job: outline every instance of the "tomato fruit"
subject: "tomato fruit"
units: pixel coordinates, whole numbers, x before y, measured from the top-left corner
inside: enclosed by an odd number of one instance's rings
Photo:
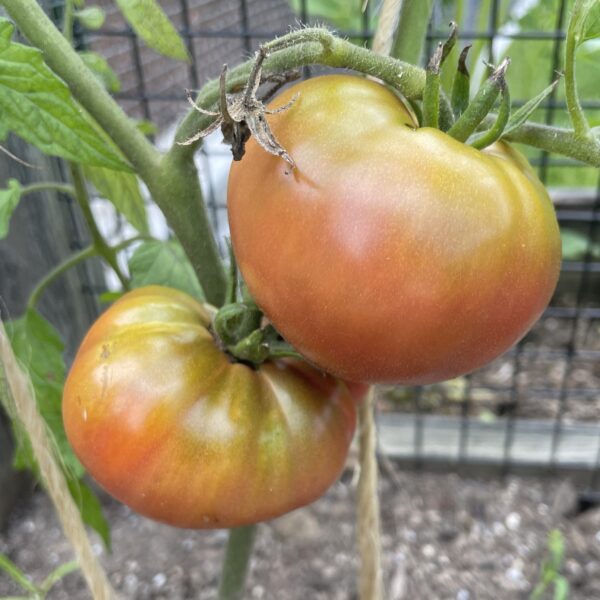
[[[268,117],[273,133],[298,166],[292,171],[282,159],[266,153],[250,139],[243,160],[232,165],[228,188],[228,213],[233,245],[241,272],[253,297],[284,338],[313,363],[347,380],[416,384],[437,382],[469,372],[499,356],[526,333],[547,305],[557,282],[560,262],[559,228],[549,197],[523,156],[504,142],[479,151],[433,128],[417,128],[400,99],[384,86],[366,79],[347,75],[327,75],[302,82],[288,89],[272,104],[281,106],[297,93],[298,99],[287,111]]]
[[[271,518],[315,500],[330,486],[342,469],[355,427],[355,399],[344,382],[319,372],[302,361],[288,359],[265,363],[256,369],[230,360],[217,344],[209,330],[212,318],[211,310],[185,294],[169,288],[152,286],[131,291],[110,307],[92,327],[84,339],[67,378],[63,401],[63,416],[68,439],[89,473],[111,494],[141,514],[175,526],[195,528],[234,527]]]

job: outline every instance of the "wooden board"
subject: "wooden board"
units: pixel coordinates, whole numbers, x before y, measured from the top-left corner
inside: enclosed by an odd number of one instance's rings
[[[379,439],[381,450],[392,459],[413,460],[417,458],[424,463],[431,462],[454,464],[461,462],[474,464],[505,465],[507,460],[511,467],[551,467],[561,469],[588,470],[596,467],[600,448],[600,424],[580,423],[563,423],[555,439],[555,420],[516,420],[511,423],[506,419],[498,419],[492,422],[484,422],[473,419],[464,421],[461,417],[426,415],[383,414],[378,418]],[[557,445],[553,453],[553,439]],[[461,436],[464,440],[461,454]]]

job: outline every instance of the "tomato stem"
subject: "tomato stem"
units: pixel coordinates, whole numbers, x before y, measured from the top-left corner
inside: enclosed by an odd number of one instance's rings
[[[244,586],[250,558],[257,530],[256,524],[242,527],[230,529],[228,541],[221,574],[218,596],[219,600],[241,600],[244,596]]]
[[[55,182],[38,182],[21,187],[21,197],[42,191],[55,191],[64,194],[66,194],[74,198],[75,196],[75,190],[72,185]]]
[[[70,163],[70,169],[77,202],[81,210],[92,240],[92,243],[95,248],[98,255],[102,257],[115,273],[124,289],[129,291],[130,287],[128,279],[119,266],[114,249],[108,245],[98,228],[93,214],[91,210],[89,195],[86,186],[81,166],[75,163]]]
[[[50,271],[39,281],[30,295],[27,304],[27,309],[35,309],[47,287],[56,280],[73,267],[89,258],[97,255],[97,249],[92,244],[82,250],[69,256],[69,258],[55,267]]]
[[[510,61],[507,57],[492,73],[482,86],[472,101],[460,117],[448,131],[447,133],[459,141],[464,142],[476,129],[491,110],[501,90],[505,85],[505,74]]]
[[[573,127],[576,135],[583,138],[587,137],[591,137],[590,128],[580,103],[577,89],[576,78],[576,64],[575,57],[577,48],[582,42],[582,35],[586,18],[589,11],[593,3],[585,0],[575,0],[572,11],[567,30],[565,53],[565,92],[567,107]]]
[[[433,4],[433,0],[403,0],[401,4],[398,25],[395,36],[395,40],[391,52],[391,56],[413,64],[418,64],[420,61],[428,25],[430,20]]]

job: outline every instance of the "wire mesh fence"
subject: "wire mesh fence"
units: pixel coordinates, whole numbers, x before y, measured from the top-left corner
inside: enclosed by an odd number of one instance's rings
[[[584,473],[583,486],[594,491],[600,486],[600,243],[597,232],[600,221],[600,179],[598,171],[543,151],[527,151],[528,157],[551,192],[563,234],[564,256],[560,280],[550,307],[528,335],[517,346],[489,366],[469,376],[438,385],[412,389],[383,387],[379,393],[381,444],[388,453],[416,464],[493,465],[506,472],[529,467],[550,472],[563,467]],[[103,54],[122,81],[116,97],[132,117],[154,121],[160,127],[155,136],[159,144],[171,136],[174,122],[186,111],[185,88],[198,88],[209,78],[217,76],[224,62],[234,64],[248,57],[258,44],[299,25],[325,21],[358,43],[369,44],[376,24],[377,2],[332,2],[272,0],[167,0],[160,3],[184,39],[191,59],[188,65],[160,57],[144,46],[108,0],[97,2],[108,12],[104,27],[95,31],[77,30],[77,44]],[[561,66],[569,2],[565,0],[530,2],[515,0],[487,0],[483,2],[436,2],[424,56],[430,55],[437,41],[446,37],[449,18],[458,17],[461,43],[473,43],[471,67],[475,81],[485,75],[485,61],[493,63],[508,53],[513,59],[509,81],[516,107],[554,80]],[[223,236],[226,232],[225,183],[230,151],[211,139],[201,151],[198,159],[213,225]],[[566,124],[564,95],[559,87],[544,101],[532,119],[549,124]],[[585,84],[581,92],[583,105],[592,122],[600,119],[600,99]],[[62,0],[45,3],[57,21],[61,19]]]

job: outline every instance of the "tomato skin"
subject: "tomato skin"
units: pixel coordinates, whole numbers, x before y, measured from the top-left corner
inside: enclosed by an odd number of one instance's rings
[[[342,469],[355,427],[355,399],[344,383],[314,369],[302,361],[289,360],[264,363],[256,370],[232,361],[216,344],[207,328],[211,321],[210,311],[185,294],[169,288],[150,286],[127,293],[101,316],[84,339],[67,378],[63,401],[63,416],[68,438],[76,453],[91,475],[111,494],[141,514],[175,526],[194,528],[234,527],[275,517],[315,500],[330,486]]]
[[[558,224],[548,195],[522,155],[503,142],[481,151],[458,142],[439,130],[414,127],[410,115],[395,94],[371,80],[345,75],[320,76],[289,88],[272,103],[280,107],[298,93],[298,100],[286,111],[268,118],[274,134],[298,165],[293,172],[282,159],[268,154],[250,139],[243,160],[231,167],[228,191],[228,212],[233,245],[241,272],[253,297],[281,334],[308,359],[325,370],[347,380],[415,384],[433,383],[470,372],[499,356],[526,333],[548,304],[558,278],[561,252]]]

